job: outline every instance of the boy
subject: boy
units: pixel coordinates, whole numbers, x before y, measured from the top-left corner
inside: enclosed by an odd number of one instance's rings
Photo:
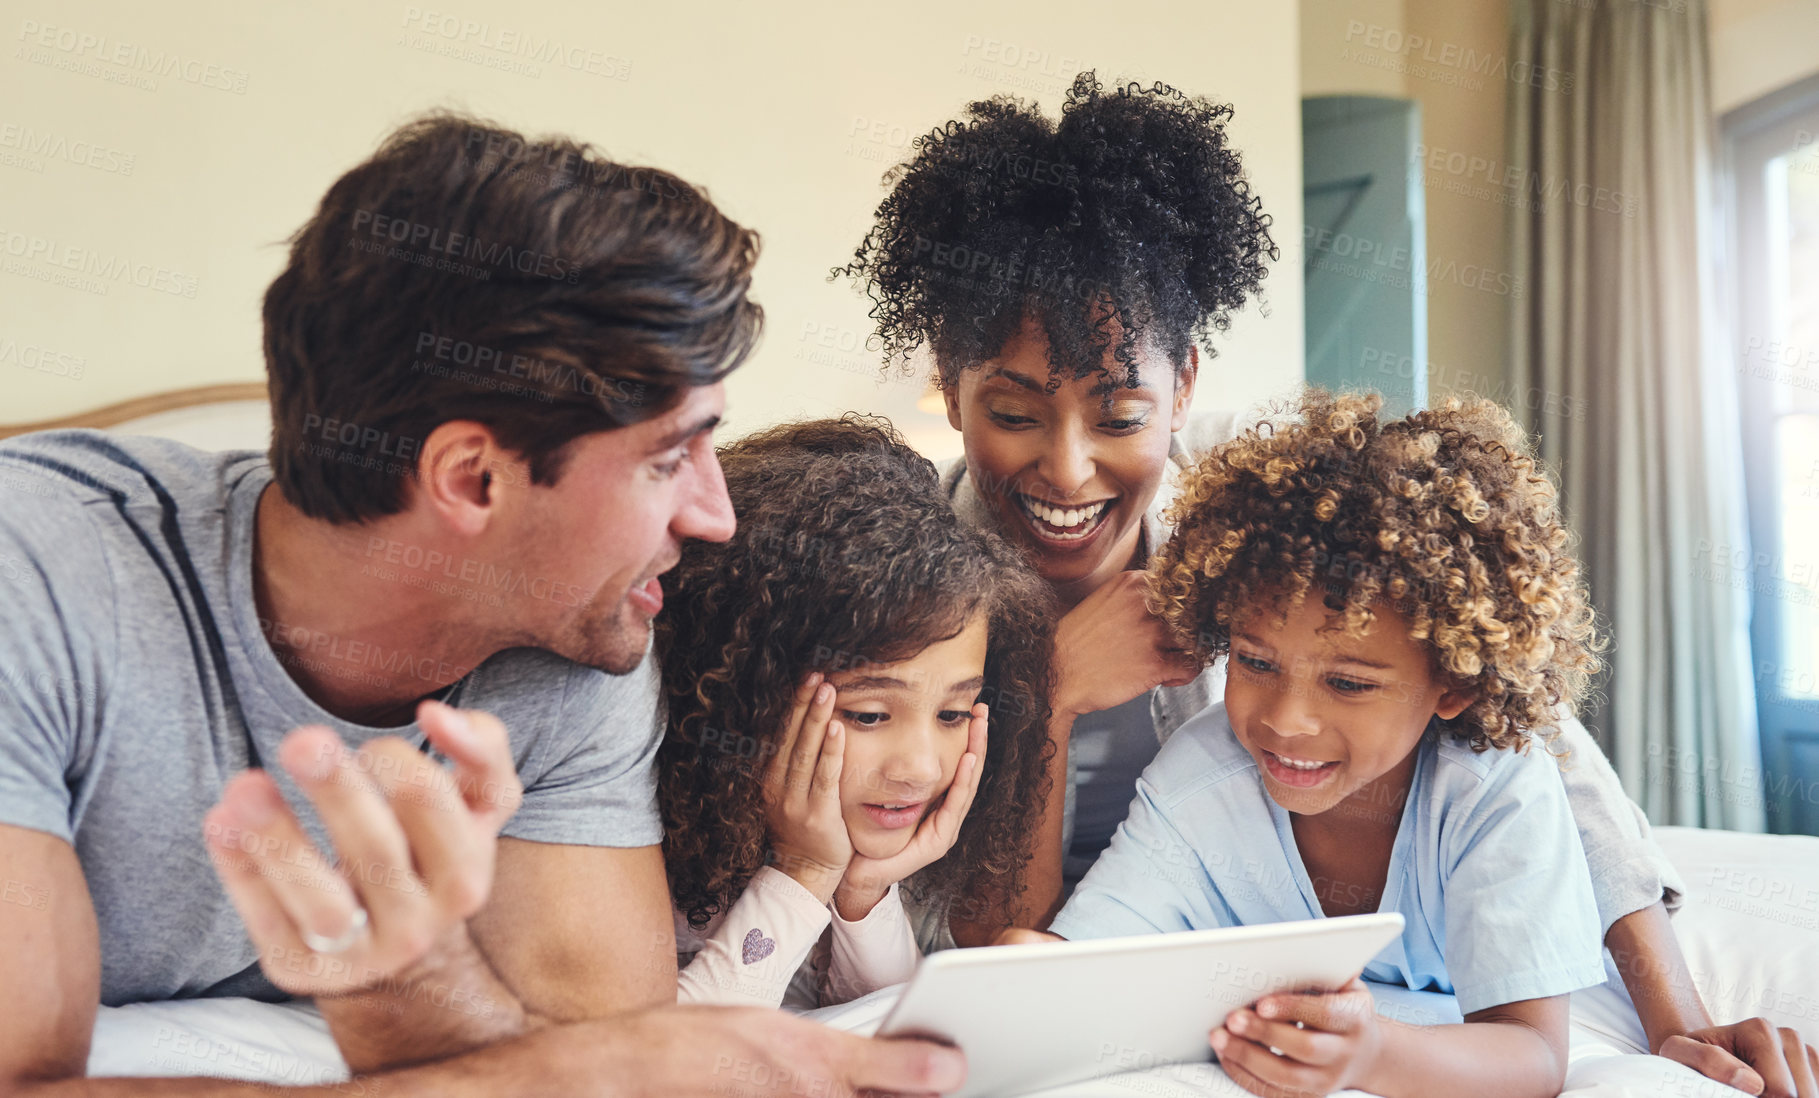
[[[1293,422],[1260,426],[1215,449],[1187,477],[1172,515],[1177,531],[1153,564],[1152,594],[1173,631],[1201,661],[1230,655],[1225,699],[1182,727],[1144,774],[1129,819],[1051,927],[1059,937],[1078,939],[1388,911],[1405,915],[1405,933],[1365,969],[1365,978],[1456,995],[1464,1023],[1416,1028],[1378,1021],[1362,982],[1328,993],[1273,995],[1231,1015],[1210,1040],[1232,1079],[1259,1093],[1360,1088],[1382,1095],[1556,1095],[1565,1077],[1569,993],[1604,981],[1597,912],[1578,836],[1549,752],[1528,749],[1559,708],[1580,699],[1597,664],[1591,615],[1549,484],[1507,414],[1489,402],[1454,403],[1386,424],[1376,419],[1380,398],[1311,392]]]

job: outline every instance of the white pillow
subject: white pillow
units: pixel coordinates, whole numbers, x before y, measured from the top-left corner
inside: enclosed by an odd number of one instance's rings
[[[143,435],[172,439],[200,449],[212,451],[246,449],[265,451],[269,449],[271,434],[271,413],[268,401],[260,399],[209,403],[157,413],[126,421],[109,428],[114,434]]]
[[[1688,888],[1684,906],[1674,917],[1675,928],[1700,993],[1717,1023],[1727,1023],[1758,1016],[1800,1031],[1807,1043],[1819,1044],[1819,837],[1750,834],[1693,828],[1663,827],[1653,833],[1682,875]]]

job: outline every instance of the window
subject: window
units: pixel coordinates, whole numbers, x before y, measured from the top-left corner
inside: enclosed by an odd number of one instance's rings
[[[1771,831],[1819,833],[1819,81],[1818,77],[1743,108],[1724,118],[1736,298],[1735,361],[1739,375],[1752,546],[1724,548],[1732,576],[1747,576],[1753,596],[1752,648],[1761,727],[1765,793]]]

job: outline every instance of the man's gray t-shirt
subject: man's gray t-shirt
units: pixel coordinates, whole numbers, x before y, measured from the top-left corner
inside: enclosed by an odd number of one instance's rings
[[[50,833],[71,842],[81,862],[100,928],[102,1004],[207,996],[284,997],[259,973],[255,951],[212,866],[202,839],[202,820],[229,778],[250,766],[271,766],[283,736],[302,724],[326,724],[352,746],[390,734],[424,745],[419,727],[371,728],[339,719],[313,702],[280,665],[254,603],[251,572],[254,510],[272,475],[263,454],[203,452],[163,440],[60,430],[0,442],[0,822]],[[526,797],[502,834],[532,841],[618,847],[647,846],[661,841],[652,760],[662,732],[652,660],[631,676],[615,677],[528,647],[500,652],[438,695],[450,704],[490,711],[505,723]],[[331,849],[315,813],[280,767],[271,772],[319,849]],[[393,668],[412,654],[372,651],[371,658]],[[51,906],[80,904],[79,896],[46,896]]]

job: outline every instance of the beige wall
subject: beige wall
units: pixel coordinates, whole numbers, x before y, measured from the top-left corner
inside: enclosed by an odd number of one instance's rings
[[[1819,0],[1709,0],[1714,111],[1723,113],[1798,80],[1819,73]]]
[[[1500,184],[1506,159],[1505,114],[1510,82],[1505,76],[1509,39],[1508,0],[1407,0],[1407,24],[1440,45],[1432,54],[1443,57],[1450,46],[1462,57],[1491,58],[1485,73],[1439,66],[1442,79],[1409,76],[1407,93],[1421,102],[1425,151],[1424,168],[1429,260],[1436,273],[1429,283],[1429,381],[1433,398],[1473,390],[1509,403],[1516,397],[1503,383],[1510,307],[1514,294],[1522,292],[1509,272],[1505,196]],[[1463,274],[1474,267],[1490,276]]]
[[[1430,400],[1469,390],[1508,401],[1518,396],[1506,388],[1504,360],[1510,300],[1519,289],[1509,275],[1504,205],[1500,202],[1507,94],[1508,0],[1302,0],[1302,87],[1305,95],[1360,94],[1412,98],[1421,106],[1428,262],[1428,354]]]
[[[507,2],[238,4],[209,0],[150,6],[119,0],[63,0],[14,6],[0,69],[0,422],[56,416],[170,387],[260,378],[259,297],[282,263],[282,243],[338,174],[364,157],[391,126],[428,106],[460,106],[526,129],[574,133],[623,158],[655,163],[706,185],[724,208],[766,238],[755,291],[770,317],[761,352],[730,384],[729,418],[734,433],[786,418],[859,408],[887,412],[933,453],[958,449],[944,421],[915,410],[918,383],[877,383],[864,301],[845,283],[828,284],[827,268],[846,259],[868,224],[885,167],[908,152],[909,136],[953,115],[970,99],[1007,91],[1036,96],[1051,112],[1077,68],[1162,79],[1236,104],[1232,135],[1283,241],[1298,241],[1301,229],[1297,10],[1243,0],[1126,5],[1110,20],[1101,4],[1018,2],[993,9],[960,0],[884,6],[831,3],[689,5]],[[1202,405],[1251,404],[1301,379],[1303,294],[1297,268],[1286,261],[1269,280],[1267,303],[1250,307],[1214,345],[1220,355],[1200,388]],[[481,43],[454,57],[436,51],[465,23],[475,41],[556,39],[564,56],[530,71],[506,71],[514,57]],[[43,250],[130,273],[128,277],[68,286]],[[176,69],[148,75],[114,60],[136,58]]]
[[[1373,37],[1405,32],[1405,0],[1300,0],[1301,39],[1300,46],[1302,95],[1309,96],[1356,94],[1405,97],[1405,78],[1395,65],[1386,63],[1391,55],[1370,46]]]

